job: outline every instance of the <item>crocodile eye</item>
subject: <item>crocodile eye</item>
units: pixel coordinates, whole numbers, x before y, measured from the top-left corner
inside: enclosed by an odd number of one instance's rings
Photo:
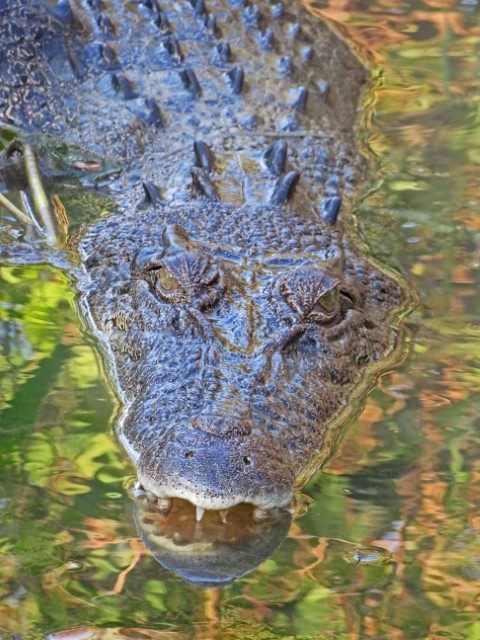
[[[277,291],[283,299],[303,321],[312,322],[319,324],[330,324],[340,317],[341,307],[340,296],[342,292],[340,288],[341,282],[336,276],[318,268],[306,267],[300,267],[282,275],[277,282]]]
[[[159,281],[163,289],[167,291],[171,291],[173,289],[178,288],[178,283],[177,281],[166,268],[161,268],[159,271]]]
[[[334,311],[337,307],[339,303],[339,298],[340,294],[338,288],[336,288],[319,297],[318,302],[323,308],[326,312],[330,313]]]
[[[341,307],[340,300],[340,291],[336,285],[332,289],[318,296],[316,301],[310,309],[307,315],[307,319],[318,324],[329,324],[337,318]]]

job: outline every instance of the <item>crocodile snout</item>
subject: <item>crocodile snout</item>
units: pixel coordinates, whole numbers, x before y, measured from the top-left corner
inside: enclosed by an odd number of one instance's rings
[[[259,511],[288,506],[293,496],[295,477],[287,447],[274,440],[259,426],[247,420],[220,416],[201,416],[167,431],[162,439],[142,453],[138,461],[138,471],[139,481],[146,491],[160,499],[159,505],[167,505],[170,498],[183,498],[197,506],[197,513],[203,514],[203,509],[225,510],[241,503],[253,504]]]

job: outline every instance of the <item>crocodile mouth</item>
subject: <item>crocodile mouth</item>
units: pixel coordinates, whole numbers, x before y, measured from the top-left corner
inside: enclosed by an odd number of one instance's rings
[[[146,489],[139,479],[134,484],[132,490],[132,494],[136,499],[148,501],[151,508],[166,516],[170,513],[174,505],[174,500],[178,500],[179,503],[186,501],[195,507],[195,517],[197,522],[201,522],[206,511],[211,511],[218,512],[220,519],[223,524],[227,524],[229,511],[241,505],[245,505],[250,504],[245,500],[239,500],[231,504],[219,506],[219,503],[207,502],[205,507],[195,503],[199,497],[187,491],[179,491],[174,495],[167,495],[167,489],[164,496],[160,497],[155,493]],[[254,522],[260,523],[270,520],[276,516],[279,511],[284,511],[293,515],[294,510],[293,505],[293,495],[288,494],[284,504],[280,506],[276,504],[269,506],[252,504],[252,512],[251,516]],[[161,489],[158,493],[164,493]]]
[[[295,483],[295,476],[287,446],[274,439],[257,425],[247,420],[229,417],[203,416],[192,419],[176,429],[171,429],[160,439],[141,453],[137,460],[138,481],[134,488],[134,495],[156,504],[159,511],[166,515],[170,510],[174,499],[186,500],[195,506],[197,522],[201,520],[206,510],[218,511],[222,521],[226,521],[228,510],[240,504],[253,505],[253,519],[258,522],[269,518],[271,510],[288,508],[292,501]]]

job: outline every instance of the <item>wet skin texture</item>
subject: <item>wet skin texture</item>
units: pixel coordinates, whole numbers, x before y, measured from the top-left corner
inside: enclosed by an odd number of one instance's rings
[[[56,133],[68,142],[119,159],[123,170],[110,186],[120,211],[85,230],[78,244],[84,268],[78,279],[84,308],[109,355],[112,374],[126,407],[117,430],[146,490],[161,498],[182,497],[203,508],[226,509],[243,502],[265,509],[289,505],[297,478],[304,478],[319,462],[330,424],[348,413],[352,398],[394,352],[398,341],[394,320],[406,299],[398,282],[370,260],[347,229],[350,210],[368,176],[368,163],[356,147],[355,126],[367,72],[343,41],[299,5],[198,0],[194,2],[86,2],[47,8],[41,3],[1,2],[3,50],[0,110],[2,119],[32,131]]]

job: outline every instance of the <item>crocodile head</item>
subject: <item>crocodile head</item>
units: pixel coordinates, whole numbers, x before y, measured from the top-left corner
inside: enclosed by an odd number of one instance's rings
[[[197,518],[201,518],[204,509],[226,510],[242,502],[254,505],[254,515],[260,520],[268,509],[290,505],[297,477],[327,455],[327,427],[351,408],[352,393],[363,380],[371,380],[376,362],[394,350],[396,331],[392,327],[392,314],[396,312],[404,293],[396,281],[362,256],[347,234],[334,231],[321,234],[303,228],[296,252],[273,245],[257,251],[253,237],[248,251],[239,243],[222,244],[218,235],[188,230],[188,211],[178,207],[170,216],[184,224],[166,224],[160,247],[149,234],[131,240],[136,249],[131,258],[110,268],[119,270],[118,285],[91,302],[92,308],[101,310],[100,322],[108,336],[120,385],[127,407],[118,432],[134,462],[143,491],[159,502],[160,510],[169,511],[172,498],[185,498],[197,506]]]

